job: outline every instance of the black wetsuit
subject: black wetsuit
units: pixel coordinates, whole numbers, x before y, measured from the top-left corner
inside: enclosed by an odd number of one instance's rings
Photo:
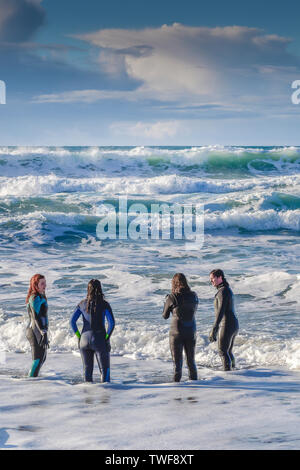
[[[27,309],[30,320],[26,330],[26,337],[30,343],[33,363],[28,375],[31,377],[37,377],[43,364],[46,359],[48,343],[47,333],[48,329],[48,314],[47,316],[48,307],[46,297],[41,294],[37,295],[36,294],[31,296],[27,305]]]
[[[198,298],[195,292],[187,290],[184,290],[177,294],[167,294],[163,312],[163,316],[166,320],[170,316],[170,312],[172,312],[172,317],[169,335],[170,347],[174,365],[174,381],[177,382],[181,381],[183,360],[183,350],[184,348],[189,374],[189,378],[192,380],[197,380],[197,370],[195,362],[196,330],[195,314],[198,304]]]
[[[87,302],[86,299],[78,304],[72,315],[70,322],[72,328],[75,334],[80,338],[79,345],[83,364],[84,374],[84,378],[86,382],[92,382],[93,376],[94,357],[95,355],[102,378],[102,382],[110,382],[110,350],[109,339],[113,331],[115,324],[113,313],[109,303],[104,300],[102,304],[98,304],[95,314],[91,315],[87,310]],[[79,333],[76,322],[82,315],[83,323],[83,328],[81,334]],[[108,323],[108,328],[107,333],[105,327],[105,318]]]
[[[222,361],[224,370],[231,370],[235,365],[235,359],[232,351],[236,335],[238,334],[239,326],[238,320],[235,314],[233,293],[228,283],[225,281],[217,286],[218,291],[215,296],[214,304],[215,310],[215,322],[210,336],[212,340],[216,340],[218,332],[219,330],[218,343],[218,348]]]

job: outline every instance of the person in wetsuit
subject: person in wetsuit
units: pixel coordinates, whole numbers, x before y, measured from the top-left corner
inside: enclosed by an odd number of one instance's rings
[[[85,382],[93,382],[93,375],[94,357],[95,355],[102,378],[102,382],[110,382],[110,344],[109,340],[115,326],[115,322],[112,310],[110,304],[104,300],[104,296],[101,284],[99,280],[93,279],[88,284],[87,297],[78,304],[73,313],[70,320],[71,327],[79,339],[79,346],[83,364],[84,378]],[[80,334],[77,326],[77,321],[82,315],[83,323],[83,328]],[[105,327],[105,318],[108,323],[108,328],[107,333]]]
[[[36,273],[30,280],[30,285],[26,300],[27,310],[29,317],[29,323],[26,329],[26,336],[31,346],[32,358],[33,362],[29,373],[29,377],[37,377],[43,364],[46,360],[47,350],[49,346],[48,335],[48,308],[47,299],[45,294],[46,284],[46,280],[44,276]]]
[[[197,380],[197,370],[195,362],[196,330],[195,314],[198,306],[198,298],[196,293],[189,288],[185,275],[181,273],[176,273],[172,280],[172,292],[166,296],[162,317],[168,319],[172,311],[172,317],[169,334],[169,338],[171,353],[174,365],[174,381],[177,382],[181,381],[183,361],[183,351],[184,349],[188,368],[190,380]]]
[[[218,347],[224,370],[228,371],[235,367],[235,359],[232,351],[236,335],[238,334],[239,326],[238,320],[235,313],[233,292],[224,276],[224,272],[220,269],[216,269],[210,272],[210,282],[217,288],[217,292],[215,295],[214,303],[215,313],[215,321],[211,332],[209,338],[211,342],[217,341],[217,335],[218,337]]]

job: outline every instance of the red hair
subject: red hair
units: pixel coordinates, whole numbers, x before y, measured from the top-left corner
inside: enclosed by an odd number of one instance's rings
[[[26,299],[26,305],[28,302],[30,297],[34,294],[38,295],[39,294],[38,289],[38,284],[40,280],[45,278],[46,277],[40,274],[35,274],[30,280],[30,285]]]

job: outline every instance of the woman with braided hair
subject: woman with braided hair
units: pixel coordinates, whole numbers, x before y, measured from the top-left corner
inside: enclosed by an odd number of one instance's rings
[[[102,382],[110,382],[110,345],[109,340],[115,326],[115,322],[112,310],[109,303],[105,301],[100,281],[96,279],[92,279],[88,284],[87,293],[87,297],[78,304],[74,311],[70,320],[71,327],[76,335],[79,339],[79,346],[83,364],[84,378],[85,382],[93,382],[93,375],[94,357],[95,355],[102,378]],[[82,315],[83,323],[83,328],[80,334],[77,326],[77,321]],[[107,332],[105,326],[105,319],[108,323],[108,327]]]

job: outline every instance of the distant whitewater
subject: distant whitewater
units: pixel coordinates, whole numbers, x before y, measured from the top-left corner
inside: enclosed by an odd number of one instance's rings
[[[171,278],[175,272],[184,272],[201,301],[197,315],[198,337],[196,360],[199,367],[218,367],[220,363],[216,348],[208,342],[207,335],[213,320],[213,291],[208,282],[209,271],[217,267],[223,268],[235,293],[237,310],[241,328],[236,345],[236,355],[240,368],[260,366],[281,366],[290,369],[300,369],[300,328],[298,319],[300,292],[299,257],[300,208],[300,147],[264,147],[204,146],[193,147],[0,147],[0,251],[1,255],[0,278],[0,348],[8,352],[29,352],[25,336],[26,316],[24,302],[29,279],[37,271],[47,276],[52,351],[60,353],[76,350],[77,344],[70,331],[68,321],[73,308],[84,297],[88,280],[95,276],[102,281],[105,293],[114,310],[117,324],[112,340],[112,353],[138,360],[148,358],[169,361],[168,324],[161,317],[164,295],[169,292]],[[205,243],[199,252],[187,250],[180,240],[98,240],[95,227],[101,218],[100,207],[108,203],[117,209],[119,196],[127,196],[129,203],[141,202],[148,207],[154,203],[204,204]]]

